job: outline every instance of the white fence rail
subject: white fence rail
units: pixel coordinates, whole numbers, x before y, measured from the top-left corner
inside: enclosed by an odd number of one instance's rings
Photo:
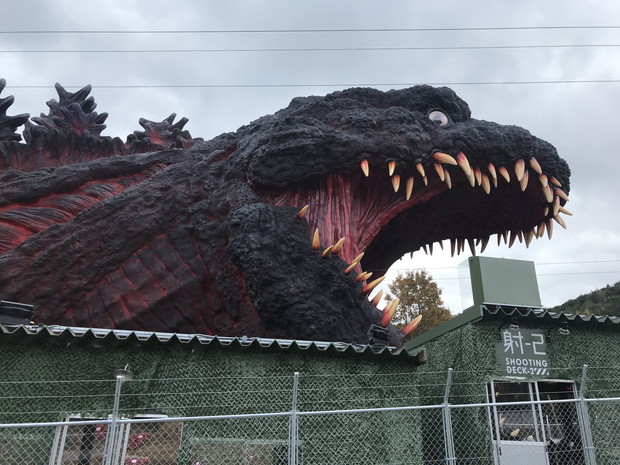
[[[429,405],[413,405],[430,396],[409,399],[409,405],[343,409],[324,409],[300,408],[301,381],[298,374],[294,375],[289,397],[289,408],[271,412],[184,416],[166,416],[161,413],[143,413],[127,419],[120,409],[121,383],[117,380],[111,411],[99,418],[73,416],[57,422],[0,422],[0,465],[11,465],[295,465],[378,464],[385,465],[416,464],[461,464],[604,465],[620,463],[620,397],[585,398],[586,389],[573,389],[570,382],[521,382],[495,381],[477,386],[484,394],[485,402],[451,403],[452,371],[442,387],[443,401]]]

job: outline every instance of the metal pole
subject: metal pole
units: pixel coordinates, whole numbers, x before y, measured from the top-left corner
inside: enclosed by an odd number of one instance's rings
[[[119,369],[114,372],[115,382],[115,387],[114,400],[110,426],[107,440],[105,448],[104,459],[103,465],[117,465],[119,462],[122,444],[119,443],[118,432],[117,433],[119,416],[118,416],[122,382],[134,379],[133,378],[133,374],[129,369],[129,365],[126,365],[124,369]]]
[[[584,364],[582,368],[581,378],[579,390],[579,401],[576,405],[578,414],[580,427],[582,435],[582,440],[586,465],[596,465],[595,451],[590,422],[588,408],[585,396],[587,377],[588,366]]]
[[[108,433],[108,436],[105,449],[104,461],[104,465],[114,465],[114,455],[116,439],[116,432],[120,398],[121,391],[121,387],[123,379],[121,376],[116,376],[115,385],[114,401],[110,426]]]
[[[299,372],[295,372],[293,382],[292,399],[289,423],[288,465],[297,465],[298,461],[298,444],[297,403],[299,379]]]
[[[449,397],[452,381],[453,368],[449,368],[448,370],[445,390],[444,394],[443,411],[443,419],[444,437],[446,460],[446,465],[456,464],[456,459],[454,447],[452,426],[450,405],[449,404]]]

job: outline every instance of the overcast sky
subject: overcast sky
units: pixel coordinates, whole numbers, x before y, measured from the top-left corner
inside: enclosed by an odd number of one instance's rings
[[[521,244],[497,247],[494,237],[484,255],[535,261],[543,304],[549,307],[620,280],[620,217],[617,206],[620,190],[618,183],[620,124],[620,82],[485,84],[493,82],[572,81],[620,80],[620,3],[608,1],[476,1],[444,0],[440,2],[355,0],[291,1],[119,0],[115,1],[19,0],[0,14],[0,76],[8,81],[2,96],[14,95],[16,99],[8,114],[47,112],[46,100],[57,97],[52,85],[57,81],[72,91],[91,83],[99,112],[109,113],[105,135],[125,137],[139,128],[139,117],[160,121],[173,112],[190,120],[186,127],[194,137],[212,138],[286,106],[294,96],[319,95],[360,84],[385,90],[423,83],[448,83],[470,105],[473,117],[521,126],[555,145],[572,170],[568,231],[556,225],[553,240],[537,239],[527,249]],[[444,298],[453,314],[462,311],[457,267],[468,255],[450,258],[449,247],[427,258],[422,252],[394,264],[388,276],[417,267],[426,267],[442,289]],[[581,45],[576,47],[434,50],[358,50],[302,51],[298,49],[402,48],[534,45]],[[268,31],[272,32],[230,32],[121,34],[103,33],[6,33],[10,31]],[[615,26],[619,28],[551,28],[559,26]],[[234,51],[162,52],[170,50],[238,50]],[[515,28],[494,30],[453,30],[457,28]],[[274,30],[323,30],[323,32],[273,32]],[[417,28],[446,29],[430,31],[392,31]],[[292,48],[297,51],[238,51]],[[149,53],[124,53],[120,51],[156,50]],[[56,52],[34,54],[33,50],[50,50]],[[206,86],[195,88],[173,87],[183,85]],[[530,25],[541,29],[517,29]]]

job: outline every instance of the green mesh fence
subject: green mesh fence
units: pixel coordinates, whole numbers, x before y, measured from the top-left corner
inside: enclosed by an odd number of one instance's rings
[[[499,325],[485,322],[460,328],[427,345],[428,363],[416,368],[410,358],[379,358],[320,354],[301,351],[251,351],[160,345],[132,346],[118,342],[96,347],[91,345],[3,344],[0,387],[0,464],[65,465],[100,465],[110,440],[110,422],[115,390],[114,371],[128,365],[135,378],[121,385],[118,426],[114,443],[118,445],[120,465],[284,464],[289,462],[292,440],[297,446],[299,464],[475,464],[496,464],[500,447],[509,450],[513,440],[535,455],[539,432],[519,412],[535,411],[545,432],[548,464],[589,464],[587,457],[594,457],[597,464],[620,464],[620,375],[616,334],[611,331],[572,331],[569,338],[552,338],[548,345],[554,379],[572,381],[578,393],[584,364],[588,364],[584,403],[504,408],[481,405],[493,399],[489,389],[502,380],[493,349]],[[300,373],[297,394],[297,435],[290,436],[295,371]],[[12,423],[56,422],[72,418],[72,422],[56,426],[8,427]],[[448,368],[453,368],[448,396],[449,408],[444,405]],[[583,425],[587,425],[592,444],[583,436]],[[567,435],[569,423],[578,432]],[[519,382],[542,382],[533,377]],[[91,419],[92,425],[78,422]]]

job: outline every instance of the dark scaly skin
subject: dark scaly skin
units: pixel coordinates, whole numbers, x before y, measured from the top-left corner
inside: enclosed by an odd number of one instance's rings
[[[97,115],[88,87],[72,95],[57,85],[61,102],[49,101],[50,113],[26,122],[28,115],[6,116],[7,99],[0,100],[0,194],[0,298],[35,304],[37,322],[78,326],[366,343],[368,326],[380,323],[381,313],[363,293],[363,283],[353,280],[361,270],[374,271],[371,280],[381,276],[398,257],[439,240],[453,239],[455,247],[506,231],[529,239],[531,229],[541,232],[565,201],[556,197],[568,192],[569,168],[552,146],[520,128],[471,119],[468,106],[449,89],[424,86],[386,93],[371,89],[352,89],[320,97],[297,98],[285,109],[207,142],[193,138],[183,129],[184,119],[174,124],[174,115],[159,123],[141,120],[144,131],[135,133],[126,141],[101,136],[105,114]],[[438,162],[434,152],[468,156],[475,187],[471,186],[462,168]],[[529,179],[524,193],[515,177],[516,160],[523,160]],[[511,183],[499,176],[495,188],[488,163],[509,169]],[[345,236],[345,245],[339,253],[322,257],[323,250]],[[366,254],[354,272],[342,274],[348,263],[362,251]],[[440,110],[448,117],[444,126],[428,119],[431,111]],[[389,326],[389,343],[402,346],[403,334]],[[476,181],[476,170],[490,182],[490,195]],[[451,188],[438,176],[436,163],[449,173]],[[551,184],[547,199],[542,184],[553,176],[562,189]],[[529,160],[534,156],[545,175],[542,182]],[[318,227],[321,247],[314,251],[310,241]],[[26,121],[25,144],[14,131]],[[406,182],[413,176],[413,195],[406,201]],[[359,166],[366,159],[371,172],[366,178]],[[302,206],[311,205],[305,218],[296,217]],[[392,188],[394,176],[401,176],[398,193]],[[392,178],[388,173],[388,165],[396,161]]]

